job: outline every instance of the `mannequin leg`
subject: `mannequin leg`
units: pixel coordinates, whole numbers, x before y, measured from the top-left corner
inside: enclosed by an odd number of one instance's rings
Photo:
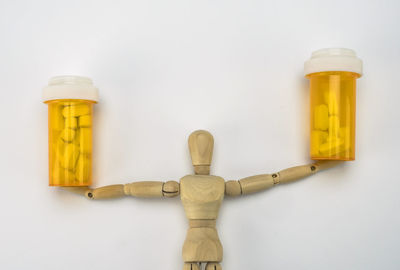
[[[222,268],[220,264],[218,263],[207,263],[205,270],[222,270]]]
[[[184,270],[200,270],[200,266],[199,263],[192,262],[190,263],[185,263],[183,269]]]

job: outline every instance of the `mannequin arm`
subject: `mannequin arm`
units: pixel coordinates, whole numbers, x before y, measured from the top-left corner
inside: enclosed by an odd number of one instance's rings
[[[141,182],[135,182],[123,185],[122,184],[116,185],[112,185],[91,189],[93,188],[87,187],[63,187],[64,189],[77,194],[85,196],[90,199],[105,199],[118,198],[126,196],[143,197],[149,198],[154,197],[174,197],[179,195],[179,183],[175,181],[162,182],[154,181],[145,181]]]
[[[229,196],[235,196],[254,193],[260,191],[267,189],[281,183],[287,183],[295,181],[314,174],[318,172],[338,165],[342,163],[342,161],[319,161],[306,165],[298,166],[285,169],[276,173],[270,174],[266,174],[253,176],[241,179],[237,181],[227,181],[225,184],[225,194]]]

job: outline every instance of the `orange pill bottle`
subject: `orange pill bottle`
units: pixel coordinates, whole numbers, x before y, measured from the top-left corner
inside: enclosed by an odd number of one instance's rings
[[[85,77],[75,76],[58,76],[50,79],[48,84],[43,90],[43,100],[48,106],[48,130],[49,152],[49,186],[88,186],[92,184],[92,128],[93,106],[98,100],[98,90],[93,84],[91,79]]]
[[[310,80],[310,154],[312,159],[317,160],[355,160],[355,127],[356,105],[356,81],[362,74],[362,61],[358,58],[353,50],[341,48],[331,48],[329,49],[323,49],[313,52],[310,59],[304,65],[305,75]]]

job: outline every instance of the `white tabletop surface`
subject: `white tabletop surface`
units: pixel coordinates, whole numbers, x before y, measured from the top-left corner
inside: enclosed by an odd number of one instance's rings
[[[400,181],[399,177],[400,105],[400,36],[400,1],[351,1],[347,0],[277,1],[190,1],[186,0],[106,1],[8,1],[0,1],[0,175],[1,183],[0,210],[0,269],[80,270],[93,269],[182,269],[181,249],[188,225],[179,199],[144,199],[130,198],[108,201],[92,201],[47,185],[47,106],[41,102],[41,90],[51,76],[68,74],[89,76],[100,89],[100,102],[95,106],[94,150],[94,170],[95,186],[146,180],[176,180],[192,171],[187,145],[187,136],[196,129],[208,129],[215,137],[215,146],[212,173],[228,179],[237,179],[256,174],[271,173],[284,168],[309,162],[308,145],[309,131],[308,82],[303,76],[303,63],[314,50],[327,47],[346,47],[354,49],[364,62],[364,76],[357,81],[357,148],[355,161],[292,184],[278,187],[258,194],[224,201],[217,226],[224,249],[223,269],[325,269],[400,269]]]

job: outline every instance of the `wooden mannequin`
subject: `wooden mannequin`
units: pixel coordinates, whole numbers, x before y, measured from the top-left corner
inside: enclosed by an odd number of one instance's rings
[[[267,189],[281,183],[288,183],[316,173],[321,170],[330,168],[342,162],[340,161],[319,161],[311,164],[289,168],[276,173],[252,176],[235,181],[225,181],[222,177],[209,175],[212,158],[214,141],[212,135],[208,132],[201,129],[192,133],[189,138],[189,147],[195,174],[184,176],[179,183],[175,181],[161,182],[154,181],[136,182],[123,185],[113,185],[92,189],[88,187],[65,187],[65,189],[92,199],[106,199],[126,196],[145,197],[171,197],[180,196],[186,215],[189,220],[189,227],[183,247],[184,270],[199,270],[202,263],[206,264],[206,270],[220,270],[223,253],[222,248],[215,225],[221,203],[225,196],[236,196],[253,193]]]

